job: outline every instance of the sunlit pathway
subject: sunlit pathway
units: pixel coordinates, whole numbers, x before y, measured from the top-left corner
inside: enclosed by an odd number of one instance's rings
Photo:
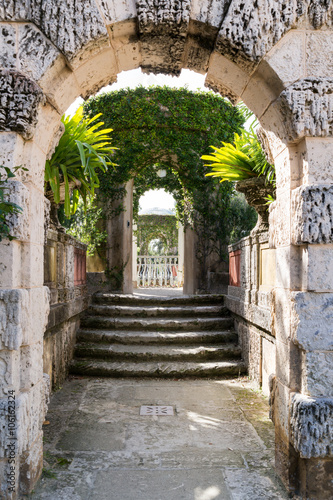
[[[273,465],[274,449],[274,430],[268,416],[268,405],[266,399],[252,389],[246,378],[231,381],[207,380],[107,379],[77,378],[65,383],[63,388],[53,395],[45,427],[45,454],[44,475],[30,498],[54,500],[213,500],[229,500],[283,499],[288,498],[274,473]],[[166,405],[174,407],[174,416],[140,416],[141,405]]]

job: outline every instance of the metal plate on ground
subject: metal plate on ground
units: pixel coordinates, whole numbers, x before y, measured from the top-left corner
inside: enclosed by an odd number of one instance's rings
[[[143,416],[173,416],[174,414],[174,410],[172,406],[141,406],[140,409],[140,415]]]

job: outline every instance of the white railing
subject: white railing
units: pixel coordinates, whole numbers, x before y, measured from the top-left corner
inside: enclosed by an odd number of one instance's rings
[[[178,265],[179,261],[179,256],[137,256],[137,287],[166,286],[176,287],[180,286]]]

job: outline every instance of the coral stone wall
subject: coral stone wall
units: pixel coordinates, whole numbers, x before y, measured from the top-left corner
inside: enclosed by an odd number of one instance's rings
[[[30,491],[42,470],[42,423],[46,406],[45,391],[47,377],[43,377],[43,341],[49,307],[47,291],[43,284],[44,222],[44,173],[45,159],[59,136],[60,117],[77,96],[87,96],[115,80],[119,72],[140,67],[147,71],[178,74],[183,67],[207,74],[206,85],[236,101],[242,99],[257,116],[264,129],[277,173],[277,201],[271,205],[269,244],[275,251],[275,285],[272,297],[272,331],[275,335],[276,357],[276,375],[271,394],[276,436],[276,467],[289,490],[308,498],[332,499],[332,449],[326,445],[325,428],[331,432],[332,371],[333,227],[331,196],[333,181],[332,157],[333,89],[332,70],[333,48],[333,5],[330,1],[292,0],[168,0],[159,3],[148,0],[9,0],[0,3],[0,163],[10,167],[21,164],[29,169],[10,182],[9,196],[24,209],[14,221],[15,242],[0,242],[0,294],[1,328],[0,361],[2,380],[0,397],[1,419],[1,452],[0,456],[1,496],[11,498]],[[16,393],[16,442],[13,487],[7,483],[9,446],[8,437],[8,390]],[[250,310],[250,321],[261,322],[260,289],[247,291],[255,305]],[[112,251],[120,243],[109,241],[111,267],[120,264]],[[124,258],[131,258],[130,241],[121,241]],[[328,424],[323,428],[315,415],[323,415]],[[185,241],[186,247],[191,254],[191,242]],[[262,349],[270,350],[262,339]],[[295,432],[303,425],[304,433]],[[308,421],[302,417],[306,409]]]

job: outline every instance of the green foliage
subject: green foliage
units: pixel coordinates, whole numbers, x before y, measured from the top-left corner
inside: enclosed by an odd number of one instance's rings
[[[15,174],[18,169],[27,170],[27,169],[20,166],[16,167],[11,171],[8,167],[0,166],[0,242],[4,239],[8,239],[11,241],[16,238],[10,234],[11,228],[9,221],[9,216],[22,213],[22,208],[16,204],[7,200],[6,190],[9,188],[8,183],[8,179],[14,178]]]
[[[241,193],[235,193],[235,195],[231,198],[230,203],[230,207],[228,215],[228,220],[230,235],[230,244],[234,243],[238,241],[242,238],[249,235],[251,230],[253,229],[256,224],[258,215],[254,208],[249,206],[246,201],[244,195]]]
[[[233,143],[222,142],[223,147],[219,148],[211,146],[214,151],[211,155],[203,155],[201,159],[213,162],[205,166],[211,167],[213,171],[205,175],[209,176],[221,178],[221,182],[226,181],[238,181],[254,177],[264,176],[269,183],[275,183],[275,168],[267,160],[252,124],[249,131],[243,130],[241,134],[235,133]]]
[[[192,92],[187,89],[173,89],[166,87],[152,87],[148,89],[140,87],[133,90],[127,89],[95,96],[84,104],[84,114],[89,117],[102,112],[107,127],[113,127],[113,139],[118,148],[113,158],[118,167],[101,175],[100,198],[105,207],[108,200],[121,200],[124,195],[124,184],[134,177],[134,218],[137,219],[139,198],[148,190],[163,188],[175,197],[177,218],[184,224],[197,224],[196,231],[210,229],[209,239],[220,239],[225,245],[229,238],[223,214],[233,190],[232,184],[225,183],[221,185],[217,180],[205,177],[208,169],[200,159],[202,152],[209,151],[210,144],[222,141],[227,142],[232,140],[235,132],[240,133],[246,118],[240,111],[218,95],[211,92]],[[215,198],[215,214],[209,201],[215,191],[219,193]],[[158,178],[157,169],[165,169],[167,173],[164,178]],[[217,221],[219,229],[215,230]],[[112,211],[107,216],[113,216]]]
[[[50,160],[46,160],[45,171],[45,191],[56,204],[60,204],[61,198],[60,189],[63,182],[65,190],[64,203],[64,210],[67,218],[76,211],[80,196],[86,206],[88,196],[94,196],[95,188],[99,187],[98,171],[105,172],[112,163],[110,158],[115,148],[111,147],[110,134],[111,128],[100,129],[105,122],[95,121],[101,116],[101,112],[88,119],[83,117],[83,111],[81,106],[72,117],[61,117],[65,130]],[[72,203],[71,202],[71,188],[73,188]]]
[[[163,248],[163,255],[175,255],[175,250],[178,246],[178,233],[177,220],[175,216],[165,216],[152,214],[150,215],[139,215],[137,222],[137,228],[136,232],[138,251],[139,255],[149,255],[150,253],[149,244],[154,240],[158,240],[162,243],[160,245],[156,244],[154,250],[155,254],[161,254]]]
[[[104,217],[103,210],[95,205],[93,198],[87,199],[86,207],[84,207],[83,201],[79,200],[76,213],[69,218],[66,218],[64,211],[64,207],[62,206],[58,213],[60,222],[67,230],[66,232],[83,243],[88,245],[87,253],[91,256],[95,254],[106,240],[107,238],[107,234],[103,227],[102,221]]]

